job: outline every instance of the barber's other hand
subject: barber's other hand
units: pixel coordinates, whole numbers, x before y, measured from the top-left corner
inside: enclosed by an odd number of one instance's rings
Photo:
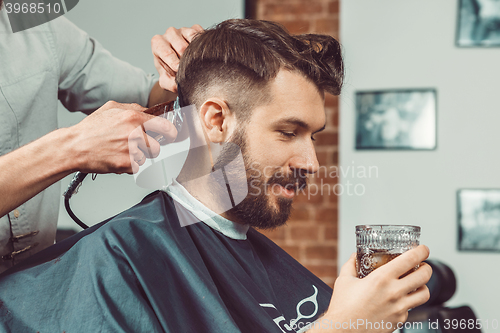
[[[164,35],[156,35],[152,38],[151,43],[152,50],[154,57],[154,64],[159,74],[159,84],[162,89],[168,90],[173,92],[177,92],[177,87],[175,81],[175,76],[178,70],[179,60],[188,45],[196,35],[198,33],[203,31],[203,28],[199,25],[195,24],[190,28],[184,28],[177,29],[173,27],[168,28]]]
[[[385,265],[378,268],[363,279],[358,279],[355,267],[355,255],[353,254],[347,263],[343,266],[334,286],[334,290],[329,308],[324,317],[318,320],[325,319],[340,323],[356,323],[360,320],[374,324],[372,328],[361,325],[352,330],[352,326],[344,324],[344,329],[337,330],[343,332],[392,332],[400,325],[405,322],[408,316],[408,310],[424,303],[429,299],[429,292],[426,285],[432,274],[430,266],[421,262],[428,258],[429,250],[425,245],[420,246],[404,253]],[[420,264],[419,269],[400,279],[399,277],[416,266]]]
[[[69,129],[71,133],[71,146],[73,154],[67,158],[75,157],[75,168],[80,171],[88,173],[129,173],[136,172],[140,165],[144,164],[147,158],[153,158],[159,155],[161,145],[153,138],[145,133],[148,131],[155,132],[164,137],[162,144],[172,142],[177,135],[177,131],[172,123],[163,118],[150,115],[142,112],[146,109],[137,104],[123,104],[110,101],[79,123]]]

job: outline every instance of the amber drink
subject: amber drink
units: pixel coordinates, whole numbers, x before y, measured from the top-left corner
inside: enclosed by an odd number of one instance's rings
[[[392,260],[406,251],[419,245],[420,227],[416,226],[402,225],[357,225],[356,230],[357,253],[356,260],[356,268],[359,279],[367,276],[369,273]],[[418,266],[402,275],[403,278],[412,271],[418,268]]]

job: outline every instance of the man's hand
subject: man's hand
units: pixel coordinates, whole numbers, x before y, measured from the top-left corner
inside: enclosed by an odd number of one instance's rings
[[[355,266],[355,254],[353,254],[347,263],[343,266],[334,286],[334,290],[329,308],[323,317],[318,320],[318,326],[324,323],[331,323],[330,327],[335,328],[335,323],[342,329],[336,330],[320,330],[313,329],[307,332],[392,332],[400,325],[406,321],[408,314],[408,310],[424,303],[429,299],[429,292],[426,284],[430,279],[432,271],[429,265],[422,263],[429,256],[429,250],[425,245],[420,246],[404,253],[387,264],[380,267],[362,279],[357,278]],[[400,279],[399,277],[419,264],[418,270]],[[369,323],[376,324],[371,327]]]
[[[145,132],[150,131],[162,135],[166,139],[162,144],[172,142],[177,135],[177,131],[172,123],[163,118],[150,115],[142,112],[146,109],[136,104],[122,104],[110,101],[78,124],[70,128],[72,147],[75,156],[76,168],[82,172],[91,173],[128,173],[137,172],[138,168],[149,158],[157,157],[160,151],[160,144],[154,139]]]
[[[152,50],[154,57],[154,63],[159,75],[159,84],[162,89],[177,92],[177,87],[175,81],[175,76],[178,70],[179,60],[187,47],[192,40],[198,33],[203,31],[203,28],[199,25],[195,24],[190,28],[182,28],[178,29],[171,27],[166,30],[165,34],[161,35],[156,35],[152,38],[151,43]]]

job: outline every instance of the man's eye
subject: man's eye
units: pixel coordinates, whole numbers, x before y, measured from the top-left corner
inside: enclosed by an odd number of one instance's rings
[[[288,138],[291,138],[296,136],[294,132],[280,131],[279,131],[281,135],[282,135]]]

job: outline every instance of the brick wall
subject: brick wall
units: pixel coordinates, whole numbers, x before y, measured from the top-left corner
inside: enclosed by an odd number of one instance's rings
[[[272,231],[264,231],[264,233],[325,282],[332,287],[337,275],[337,240],[338,202],[337,197],[334,193],[333,187],[338,179],[329,176],[338,164],[338,101],[336,96],[326,95],[326,107],[327,125],[325,131],[316,135],[316,144],[317,156],[322,169],[321,173],[311,179],[310,183],[319,185],[311,188],[308,195],[299,195],[294,202],[294,209],[291,219],[286,226]],[[284,25],[293,34],[307,33],[318,33],[329,34],[338,39],[339,23],[338,19],[339,9],[339,0],[247,0],[246,9],[248,17],[275,21]],[[319,193],[314,195],[318,187],[323,189],[323,196]]]

